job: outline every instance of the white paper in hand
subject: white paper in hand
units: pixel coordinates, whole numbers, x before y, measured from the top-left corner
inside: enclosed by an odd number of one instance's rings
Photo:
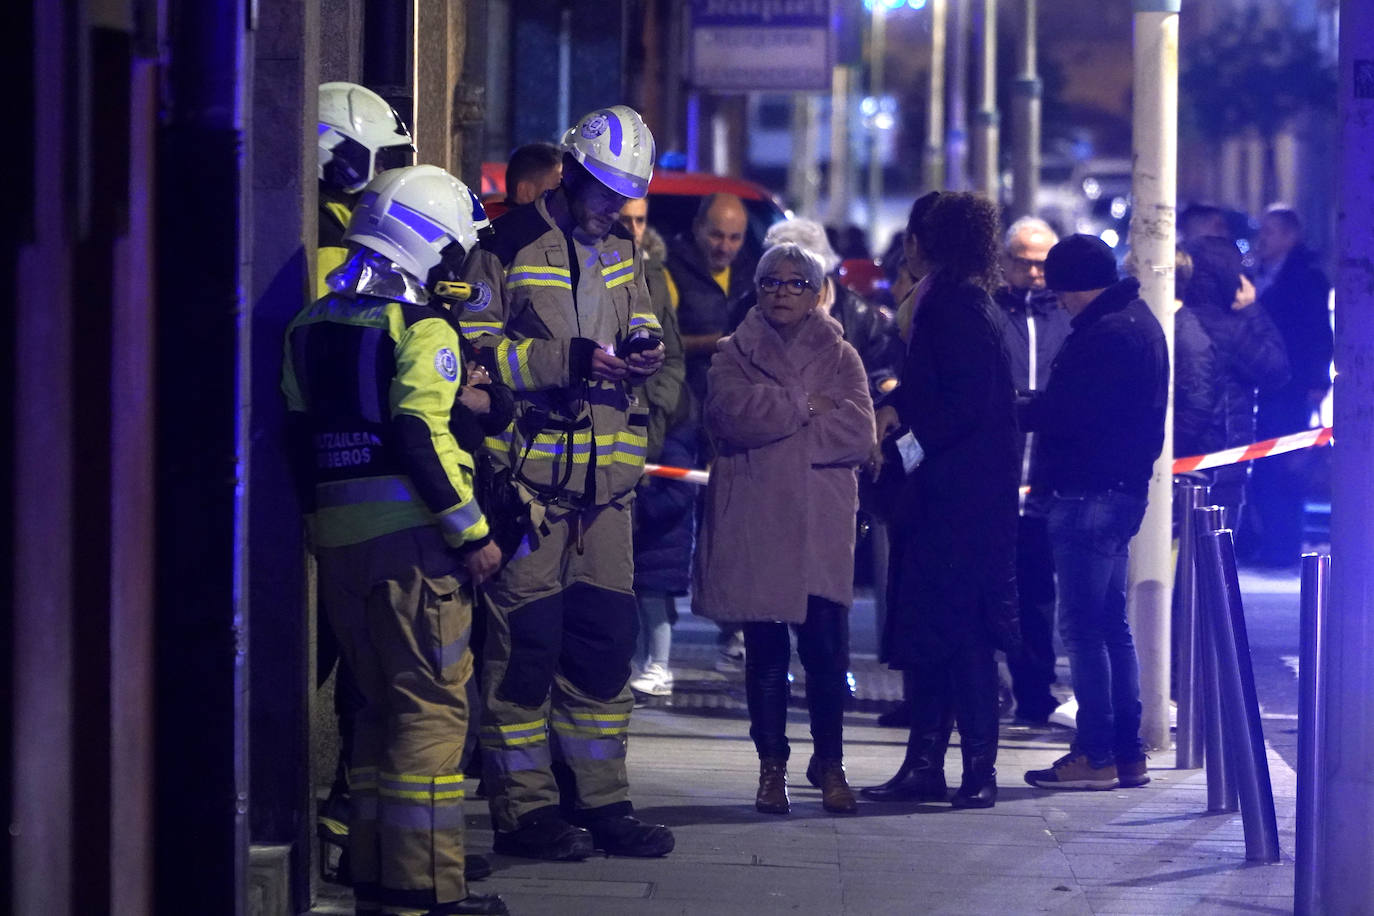
[[[898,450],[902,461],[904,472],[908,474],[918,466],[924,457],[924,450],[909,430],[895,441]]]

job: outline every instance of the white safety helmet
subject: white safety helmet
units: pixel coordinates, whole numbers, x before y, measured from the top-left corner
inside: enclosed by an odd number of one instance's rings
[[[562,149],[573,156],[583,167],[609,189],[627,198],[640,199],[647,195],[655,159],[655,146],[652,134],[638,113],[624,104],[589,112],[564,134]]]
[[[486,223],[486,215],[477,199],[461,181],[437,166],[425,164],[389,170],[379,175],[367,186],[353,211],[344,242],[363,246],[384,256],[426,288],[438,279],[456,279],[463,258],[478,245],[478,225]],[[445,276],[436,276],[432,271],[441,264],[446,265]]]
[[[377,174],[392,168],[407,166],[413,163],[415,150],[410,134],[394,108],[375,92],[363,86],[347,82],[329,82],[319,86],[318,117],[319,178],[349,193],[360,191]]]

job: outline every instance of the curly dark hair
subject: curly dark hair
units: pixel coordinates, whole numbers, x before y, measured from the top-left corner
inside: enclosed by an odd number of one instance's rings
[[[935,199],[917,225],[911,227],[922,252],[932,265],[941,268],[957,279],[966,280],[990,292],[1002,283],[999,246],[1000,226],[1000,211],[997,205],[981,195],[971,192],[943,192]]]

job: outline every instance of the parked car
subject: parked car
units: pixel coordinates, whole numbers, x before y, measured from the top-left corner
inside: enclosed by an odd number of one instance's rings
[[[703,197],[715,193],[731,193],[739,197],[744,205],[748,218],[744,248],[747,255],[757,258],[762,252],[763,239],[769,227],[788,215],[775,196],[762,186],[746,180],[709,174],[660,170],[655,172],[649,187],[649,221],[667,239],[689,231]]]

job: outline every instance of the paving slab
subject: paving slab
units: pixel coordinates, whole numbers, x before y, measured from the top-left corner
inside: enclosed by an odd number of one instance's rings
[[[628,762],[637,812],[674,828],[678,846],[671,856],[654,860],[596,857],[581,863],[548,863],[492,856],[496,874],[473,890],[504,895],[515,916],[782,916],[857,916],[917,913],[984,914],[1057,913],[1067,914],[1286,913],[1292,908],[1295,775],[1276,753],[1269,756],[1284,860],[1275,865],[1246,864],[1242,823],[1239,813],[1207,814],[1205,774],[1172,769],[1172,752],[1160,752],[1150,759],[1152,782],[1143,788],[1102,792],[1051,792],[1023,784],[1023,771],[1046,766],[1066,751],[1072,731],[1006,727],[1000,736],[998,805],[991,810],[963,811],[941,804],[879,804],[862,801],[856,816],[830,816],[803,775],[810,748],[804,711],[794,711],[788,726],[793,739],[791,816],[765,816],[752,810],[758,767],[742,709],[655,706],[635,711]],[[846,765],[853,786],[878,784],[892,775],[904,754],[905,731],[876,727],[874,713],[858,711],[846,718]],[[475,851],[490,849],[491,834],[483,800],[468,801],[469,847]],[[314,913],[325,916],[351,912],[346,890],[322,888]],[[947,779],[956,786],[960,775],[957,738],[945,765]]]

